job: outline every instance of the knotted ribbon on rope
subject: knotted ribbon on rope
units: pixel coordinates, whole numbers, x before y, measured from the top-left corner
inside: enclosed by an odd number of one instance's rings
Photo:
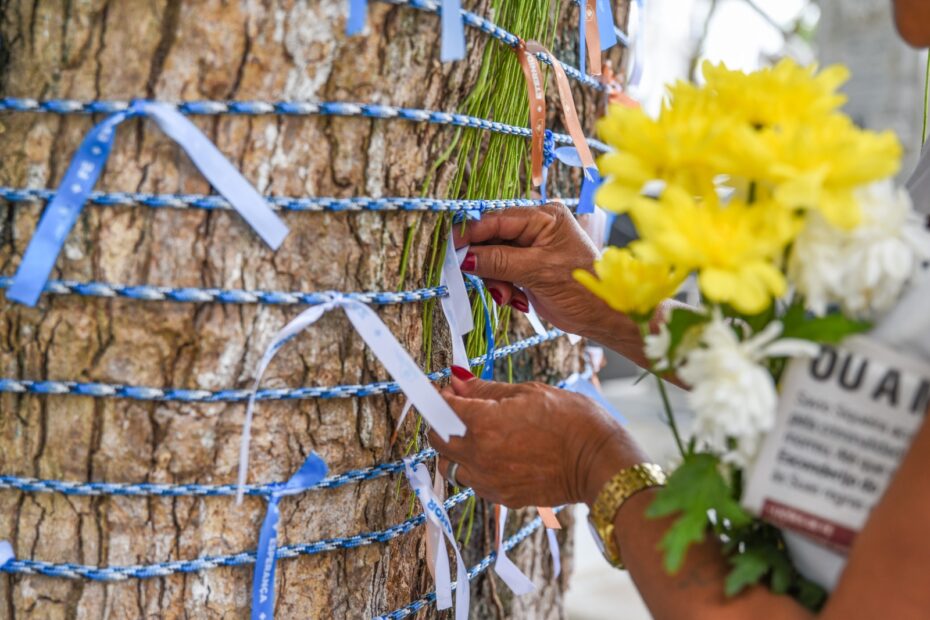
[[[260,361],[248,403],[240,448],[237,488],[237,503],[241,503],[247,476],[251,427],[256,393],[266,369],[275,355],[286,342],[315,323],[326,313],[339,307],[343,310],[355,329],[408,398],[439,435],[447,442],[451,436],[463,436],[467,427],[433,387],[429,380],[415,362],[373,310],[363,303],[338,295],[324,303],[305,310],[277,333]]]
[[[475,275],[469,274],[464,274],[467,278],[476,292],[482,306],[484,317],[485,345],[486,344],[485,360],[480,377],[484,380],[494,380],[494,357],[495,343],[494,326],[489,305],[486,298],[486,292],[483,280]]]
[[[439,530],[452,547],[456,557],[457,567],[457,575],[455,605],[455,620],[467,620],[469,615],[470,597],[468,573],[460,552],[450,520],[442,502],[434,492],[427,467],[421,463],[415,465],[405,460],[405,471],[407,478],[423,509],[427,520],[427,539],[433,538],[436,543],[432,560],[435,572],[437,609],[442,610],[452,607],[452,589],[450,568],[448,555],[445,544],[438,544],[439,535],[435,533]]]
[[[464,23],[460,0],[440,0],[441,38],[440,58],[442,62],[454,61],[463,59],[465,55],[465,46]],[[367,0],[348,0],[348,16],[346,24],[346,35],[351,36],[359,33],[364,29],[367,15]]]
[[[270,620],[274,615],[275,572],[277,560],[278,538],[278,526],[280,515],[278,504],[281,497],[302,493],[317,484],[326,476],[328,469],[326,463],[316,453],[311,452],[296,473],[284,483],[278,483],[268,497],[268,507],[261,527],[258,546],[256,552],[256,563],[253,576],[251,620]]]
[[[136,99],[126,109],[109,116],[91,129],[77,150],[54,197],[48,204],[30,241],[13,281],[6,295],[8,299],[31,306],[36,304],[53,268],[66,237],[73,227],[87,199],[103,170],[112,148],[117,127],[129,118],[146,117],[153,119],[165,134],[177,142],[204,176],[246,220],[273,250],[280,246],[289,230],[254,188],[201,131],[172,105]]]

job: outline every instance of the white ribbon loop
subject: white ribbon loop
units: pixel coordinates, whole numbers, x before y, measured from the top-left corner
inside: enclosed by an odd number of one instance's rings
[[[497,542],[496,549],[497,555],[494,566],[495,573],[499,576],[515,595],[519,596],[535,591],[535,585],[506,555],[503,545],[505,534],[504,528],[508,512],[507,506],[499,505],[497,525]]]
[[[470,594],[468,574],[457,543],[450,520],[441,500],[434,492],[427,467],[421,463],[414,466],[411,460],[405,458],[405,474],[423,509],[427,519],[428,527],[440,530],[453,549],[457,561],[455,612],[455,620],[468,620],[470,601]],[[449,609],[452,605],[452,587],[448,556],[445,545],[437,544],[435,561],[437,609]],[[428,528],[427,537],[431,535]]]
[[[305,310],[276,334],[261,360],[249,399],[240,447],[237,487],[237,503],[241,503],[247,476],[251,427],[256,394],[265,370],[277,352],[288,340],[315,323],[327,312],[337,307],[342,308],[355,329],[412,403],[437,433],[447,442],[451,436],[463,436],[467,427],[434,388],[429,380],[416,363],[373,310],[364,304],[350,298],[338,296],[325,303]]]

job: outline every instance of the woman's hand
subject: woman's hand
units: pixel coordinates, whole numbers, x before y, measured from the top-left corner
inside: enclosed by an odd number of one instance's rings
[[[571,272],[576,269],[590,269],[599,255],[596,248],[566,207],[558,203],[551,203],[537,208],[513,208],[502,212],[483,215],[481,220],[468,222],[464,227],[457,225],[453,227],[455,247],[472,245],[462,264],[463,270],[483,278],[496,303],[511,306],[522,312],[528,311],[530,300],[539,315],[564,331],[593,339],[642,364],[642,341],[638,328],[629,318],[613,310],[574,279]]]
[[[447,443],[434,433],[430,432],[430,442],[440,453],[440,472],[445,476],[451,461],[460,464],[455,477],[463,485],[473,487],[478,496],[512,508],[527,506],[555,506],[570,503],[593,502],[604,483],[620,469],[647,460],[620,425],[596,403],[584,396],[539,383],[505,384],[474,379],[462,380],[471,373],[455,366],[452,384],[443,390],[443,396],[469,428],[465,436],[453,438]]]

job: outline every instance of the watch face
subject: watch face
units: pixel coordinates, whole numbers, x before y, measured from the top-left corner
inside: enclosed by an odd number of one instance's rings
[[[595,542],[598,549],[608,562],[610,562],[610,558],[608,557],[604,542],[601,537],[596,527],[589,516],[587,523],[588,523],[589,530]]]

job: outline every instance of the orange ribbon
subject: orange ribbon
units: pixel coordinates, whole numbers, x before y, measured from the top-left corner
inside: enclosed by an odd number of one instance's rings
[[[594,159],[580,124],[573,98],[569,81],[559,61],[543,46],[535,41],[527,41],[525,45],[527,50],[531,53],[542,53],[547,55],[550,59],[555,76],[559,94],[563,120],[577,150],[583,166],[586,169],[595,166]]]
[[[545,90],[541,72],[535,55],[527,50],[525,42],[521,40],[515,51],[521,64],[527,87],[529,106],[529,121],[532,134],[531,139],[531,172],[533,187],[539,187],[543,182],[543,166],[546,111]]]
[[[587,53],[590,63],[590,74],[597,76],[601,75],[601,53],[600,36],[597,18],[596,0],[586,0],[585,7],[581,8],[584,13],[586,36],[586,45]]]

